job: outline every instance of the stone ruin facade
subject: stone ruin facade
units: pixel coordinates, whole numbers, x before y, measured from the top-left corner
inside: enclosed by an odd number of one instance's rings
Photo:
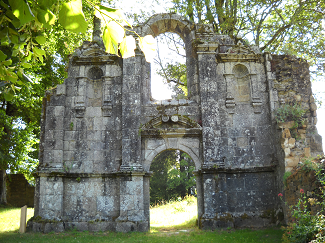
[[[136,27],[136,32],[143,36],[150,34],[155,37],[162,33],[169,32],[177,33],[185,42],[188,88],[188,99],[154,101],[151,97],[150,64],[146,62],[143,53],[137,48],[135,57],[124,59],[105,53],[102,47],[95,42],[85,42],[71,57],[68,70],[68,77],[63,84],[59,85],[44,97],[40,149],[40,163],[37,173],[37,182],[35,196],[35,215],[30,224],[35,232],[62,231],[73,228],[92,231],[105,230],[126,232],[133,231],[148,231],[150,227],[149,192],[150,165],[155,156],[164,150],[177,149],[187,153],[195,163],[199,228],[212,229],[223,227],[254,227],[269,226],[283,221],[283,205],[276,195],[283,190],[283,173],[288,171],[306,156],[322,153],[321,139],[316,130],[316,106],[312,97],[308,66],[305,61],[293,57],[260,53],[258,48],[236,43],[229,37],[213,33],[211,26],[192,23],[175,14],[159,14],[152,17],[144,24]],[[273,113],[282,103],[297,102],[307,111],[305,115],[306,125],[298,130],[301,135],[299,139],[292,138],[287,124],[277,124]]]

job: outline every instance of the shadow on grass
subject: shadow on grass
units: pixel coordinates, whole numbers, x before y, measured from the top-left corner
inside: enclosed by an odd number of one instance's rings
[[[127,233],[105,232],[80,232],[76,230],[68,231],[61,233],[56,233],[52,232],[47,234],[29,232],[25,234],[18,234],[19,222],[19,218],[20,208],[4,208],[0,207],[0,226],[2,224],[7,230],[0,227],[0,243],[14,242],[35,243],[49,243],[54,242],[58,243],[75,242],[83,243],[100,242],[126,242],[148,242],[152,243],[159,242],[184,242],[188,243],[195,242],[223,242],[236,243],[257,242],[272,243],[281,242],[282,232],[281,228],[276,228],[253,230],[248,229],[240,230],[227,230],[205,231],[199,229],[196,225],[196,217],[191,218],[187,221],[177,224],[165,226],[157,225],[158,226],[151,225],[150,232],[144,233],[135,232]],[[15,222],[12,227],[12,222]],[[32,214],[32,210],[29,210]]]
[[[105,232],[86,232],[70,231],[62,233],[51,233],[47,234],[35,233],[28,233],[24,234],[14,233],[5,233],[0,235],[0,242],[3,243],[11,242],[38,243],[42,243],[44,242],[49,243],[53,242],[60,243],[67,242],[72,243],[77,242],[81,243],[102,242],[122,242],[126,243],[130,242],[148,242],[152,243],[159,242],[185,242],[189,243],[194,242],[215,242],[238,243],[247,243],[251,242],[258,243],[274,243],[281,242],[282,230],[277,228],[258,230],[242,229],[244,230],[227,230],[205,231],[201,230],[197,229],[184,230],[180,229],[171,231],[162,231],[142,233],[136,232],[127,233]]]

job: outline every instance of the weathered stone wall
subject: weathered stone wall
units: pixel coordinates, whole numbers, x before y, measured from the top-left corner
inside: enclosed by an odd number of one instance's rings
[[[297,64],[294,60],[288,70],[285,58],[260,53],[258,48],[245,46],[241,42],[235,43],[229,36],[216,36],[210,25],[195,25],[175,14],[154,15],[144,24],[137,27],[136,31],[141,35],[151,34],[155,36],[168,31],[176,33],[184,40],[187,57],[188,99],[157,101],[151,100],[150,64],[146,63],[142,52],[136,48],[136,56],[124,60],[106,53],[94,42],[86,42],[76,50],[70,60],[68,76],[64,83],[48,93],[43,105],[42,126],[40,150],[40,163],[35,193],[35,219],[32,225],[34,231],[60,231],[74,227],[80,230],[148,231],[149,227],[149,189],[150,165],[155,156],[166,149],[178,149],[189,154],[195,163],[198,199],[198,222],[202,229],[225,227],[261,227],[281,222],[282,205],[277,196],[283,186],[282,177],[288,163],[287,151],[281,144],[282,130],[278,128],[274,118],[274,112],[286,95],[294,93],[302,99],[308,99],[308,107],[313,111],[309,79],[290,70]],[[318,152],[318,136],[314,135],[315,113],[310,112],[305,116],[310,120],[306,128],[306,139],[310,139],[310,144],[316,144],[316,150],[311,149],[311,153]],[[285,79],[289,74],[300,78],[291,82]],[[281,89],[285,83],[293,84],[288,86],[288,92]],[[307,83],[306,89],[299,83]],[[296,141],[295,146],[300,148]]]
[[[23,174],[9,174],[11,175],[7,175],[7,203],[13,206],[18,207],[22,207],[26,205],[29,207],[34,207],[34,195],[35,187],[31,186],[26,179]]]
[[[322,137],[317,133],[316,122],[317,124],[316,109],[316,105],[312,94],[308,63],[304,60],[293,56],[283,55],[273,55],[270,59],[270,68],[272,72],[273,83],[272,87],[274,92],[275,109],[285,104],[300,105],[306,112],[304,116],[305,123],[300,127],[292,129],[293,123],[292,121],[276,124],[275,137],[276,154],[279,164],[277,168],[278,186],[279,193],[284,191],[283,177],[284,173],[292,171],[298,164],[303,162],[308,158],[323,154],[322,147]],[[281,203],[284,210],[285,220],[287,221],[288,211],[282,200]],[[288,200],[285,195],[284,200]]]
[[[286,171],[291,170],[302,158],[311,156],[314,157],[322,152],[322,142],[321,137],[317,132],[316,124],[317,122],[316,111],[317,107],[314,101],[311,89],[311,85],[309,71],[309,66],[307,62],[301,59],[290,56],[273,56],[272,65],[276,78],[274,82],[274,87],[277,91],[279,105],[284,104],[299,104],[306,112],[304,116],[305,120],[305,124],[297,129],[289,131],[293,124],[280,124],[279,128],[283,130],[281,144],[285,152],[285,161]],[[292,137],[292,132],[296,133],[295,138]]]

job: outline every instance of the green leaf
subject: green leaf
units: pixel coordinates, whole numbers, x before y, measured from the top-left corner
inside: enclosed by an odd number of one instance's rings
[[[8,71],[7,74],[6,79],[12,82],[16,82],[18,78],[17,74],[12,71]]]
[[[122,57],[122,58],[126,58],[130,57],[135,56],[134,48],[135,49],[136,49],[136,45],[135,40],[133,36],[125,36],[123,40],[120,45],[120,50]]]
[[[118,44],[122,42],[125,34],[124,29],[114,21],[110,21],[108,25],[105,26],[103,36],[103,41],[105,46],[106,52],[118,55]]]
[[[6,59],[7,55],[5,55],[0,49],[0,61],[4,61]]]
[[[45,55],[45,51],[36,47],[33,47],[33,52],[39,56]]]
[[[38,9],[37,12],[37,18],[40,23],[44,24],[45,27],[48,28],[55,23],[56,19],[56,16],[48,9],[44,10],[42,9]]]
[[[13,57],[17,56],[20,50],[18,49],[12,51],[12,56],[15,56]]]
[[[19,32],[15,29],[13,29],[9,27],[8,28],[9,33],[17,36],[19,35]]]
[[[12,60],[11,59],[7,59],[9,60],[3,61],[0,63],[4,65],[7,66],[8,66],[12,64]]]
[[[46,38],[43,36],[39,36],[35,37],[36,41],[41,45],[45,44],[46,42]]]
[[[11,101],[14,97],[14,92],[11,90],[8,91],[7,89],[7,92],[4,92],[4,97],[6,100],[7,101]]]
[[[86,21],[85,20],[84,15],[82,11],[82,4],[81,0],[77,0],[75,1],[71,1],[67,3],[63,3],[62,7],[59,13],[59,21],[62,26],[66,29],[74,32],[77,33],[82,32],[80,33],[85,33],[87,29],[88,26]]]
[[[28,63],[21,63],[21,65],[25,68],[32,68],[32,65]]]
[[[45,9],[48,8],[49,8],[56,2],[58,1],[56,0],[38,0],[38,4]]]
[[[34,16],[29,6],[25,1],[21,0],[9,0],[9,3],[11,7],[13,14],[20,20],[20,24],[23,25],[29,22],[31,22],[34,18]]]
[[[151,62],[153,59],[156,53],[156,44],[155,40],[152,35],[147,35],[147,36],[139,38],[139,45],[145,56],[147,62]]]
[[[119,22],[123,25],[125,22],[129,27],[133,27],[128,23],[125,17],[123,12],[119,9],[115,9],[106,7],[101,5],[99,5],[99,11],[97,8],[95,12],[96,17],[97,17],[104,20],[104,21],[108,23],[109,22],[113,19]]]
[[[7,17],[11,19],[11,23],[13,24],[15,28],[19,28],[19,27],[21,24],[19,19],[12,13],[11,9],[7,9],[6,13],[5,14]]]
[[[18,44],[18,36],[16,35],[10,35],[10,39],[11,43],[16,44]]]
[[[30,61],[32,57],[32,53],[30,50],[28,53],[28,56],[26,57],[25,58],[26,61]]]

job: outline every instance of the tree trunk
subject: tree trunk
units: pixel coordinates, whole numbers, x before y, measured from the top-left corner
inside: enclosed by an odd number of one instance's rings
[[[5,204],[7,203],[6,196],[6,171],[5,169],[1,169],[0,172],[0,204]]]
[[[187,192],[186,187],[186,181],[182,181],[181,184],[180,192],[181,194],[181,198],[185,198]],[[185,168],[183,165],[180,165],[180,175],[183,175],[181,174],[186,173]],[[183,153],[184,152],[180,151],[180,162],[185,159],[185,156],[184,158]]]

